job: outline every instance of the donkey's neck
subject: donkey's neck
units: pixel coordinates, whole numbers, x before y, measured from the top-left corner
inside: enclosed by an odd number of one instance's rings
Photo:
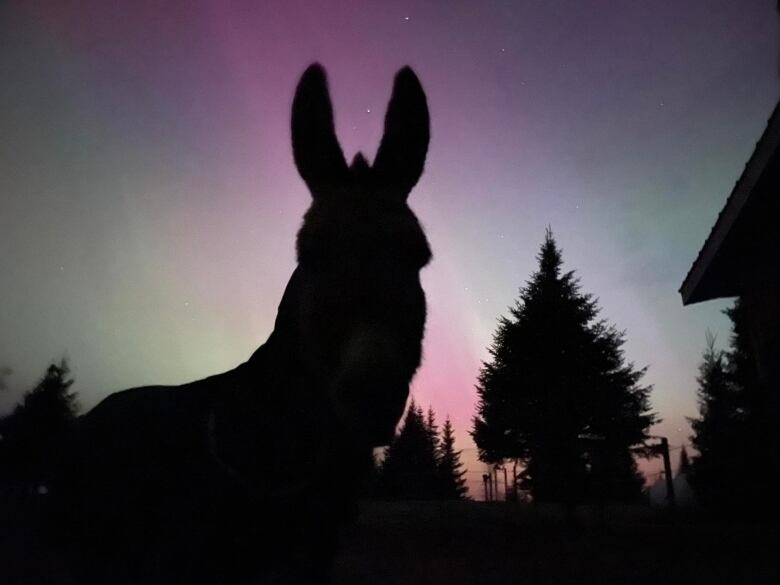
[[[327,381],[319,380],[305,369],[301,359],[301,345],[296,320],[300,273],[297,268],[290,280],[280,303],[273,331],[266,342],[244,363],[228,374],[226,390],[217,401],[215,409],[215,427],[220,449],[233,466],[250,474],[257,458],[258,449],[265,451],[268,444],[274,444],[274,450],[281,459],[303,457],[321,442],[332,422],[327,395]],[[284,444],[274,443],[284,436]]]
[[[300,269],[296,267],[286,287],[279,305],[273,330],[264,344],[256,350],[243,366],[251,377],[270,381],[281,376],[282,381],[293,375],[301,375],[303,371],[301,361],[301,343],[297,317],[301,283],[301,276]]]

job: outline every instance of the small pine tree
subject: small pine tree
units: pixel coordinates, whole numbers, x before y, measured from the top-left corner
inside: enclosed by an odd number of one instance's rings
[[[415,499],[422,500],[437,499],[439,494],[438,468],[436,455],[430,433],[422,411],[412,399],[400,430],[388,448],[381,470],[379,494],[392,499]]]
[[[430,404],[426,416],[426,428],[429,434],[430,439],[433,451],[438,461],[440,453],[440,447],[441,447],[437,422],[436,424],[435,412]]]
[[[69,391],[74,380],[68,379],[69,369],[66,359],[62,359],[59,364],[51,364],[43,377],[33,389],[24,394],[22,402],[11,413],[0,422],[0,432],[3,437],[3,465],[6,475],[27,483],[48,481],[61,458],[65,441],[77,416],[78,406],[75,393]]]
[[[441,495],[442,499],[459,500],[466,499],[467,491],[465,476],[466,472],[460,459],[461,451],[456,451],[454,445],[454,431],[449,417],[447,417],[441,433],[439,463],[438,467],[441,484]]]

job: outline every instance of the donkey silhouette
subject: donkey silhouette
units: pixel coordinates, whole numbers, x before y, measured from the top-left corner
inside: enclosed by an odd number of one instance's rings
[[[297,237],[297,264],[281,300],[272,334],[249,360],[230,371],[180,386],[135,388],[112,394],[79,420],[72,451],[78,456],[68,463],[59,492],[61,511],[84,583],[327,583],[340,526],[355,515],[358,486],[371,468],[372,447],[388,444],[406,405],[409,383],[420,363],[426,308],[419,272],[432,255],[421,226],[405,201],[423,171],[429,139],[429,118],[425,94],[415,74],[408,66],[397,73],[385,120],[384,134],[372,166],[359,152],[348,166],[336,137],[325,71],[316,63],[303,73],[292,104],[292,145],[296,165],[313,198]]]

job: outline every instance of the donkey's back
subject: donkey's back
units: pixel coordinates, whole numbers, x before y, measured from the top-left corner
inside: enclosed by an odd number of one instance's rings
[[[53,495],[66,505],[65,521],[82,578],[92,583],[152,582],[157,583],[228,583],[265,575],[294,575],[303,584],[314,573],[325,572],[332,545],[321,542],[323,526],[335,520],[325,501],[294,484],[306,462],[269,453],[266,462],[262,450],[272,450],[278,421],[259,417],[253,439],[265,445],[263,449],[252,449],[256,462],[251,469],[241,466],[241,455],[217,441],[216,429],[226,398],[235,391],[239,374],[233,371],[182,386],[137,388],[112,394],[78,421],[73,447],[78,462],[66,471],[66,492]]]

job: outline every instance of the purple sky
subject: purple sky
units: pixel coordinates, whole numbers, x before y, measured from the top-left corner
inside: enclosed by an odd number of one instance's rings
[[[683,309],[677,290],[761,132],[778,96],[778,21],[774,0],[601,1],[335,2],[199,0],[195,1],[73,2],[9,1],[0,4],[0,332],[0,364],[14,368],[0,406],[6,408],[39,377],[50,360],[68,355],[84,407],[115,390],[150,383],[179,383],[228,369],[247,358],[270,332],[278,300],[294,265],[294,235],[310,198],[293,165],[289,141],[290,104],[297,79],[308,64],[319,60],[329,72],[338,133],[347,158],[359,149],[374,157],[394,73],[405,64],[413,65],[428,94],[433,136],[425,173],[409,200],[428,232],[435,258],[423,274],[430,310],[424,362],[412,389],[418,402],[452,416],[463,448],[475,402],[474,380],[497,322],[530,274],[547,224],[552,226],[568,267],[578,270],[584,290],[599,297],[604,316],[627,332],[628,359],[650,367],[645,382],[654,384],[653,403],[664,419],[658,430],[678,446],[690,432],[684,417],[696,414],[695,379],[708,328],[725,344],[728,334],[721,301]]]

